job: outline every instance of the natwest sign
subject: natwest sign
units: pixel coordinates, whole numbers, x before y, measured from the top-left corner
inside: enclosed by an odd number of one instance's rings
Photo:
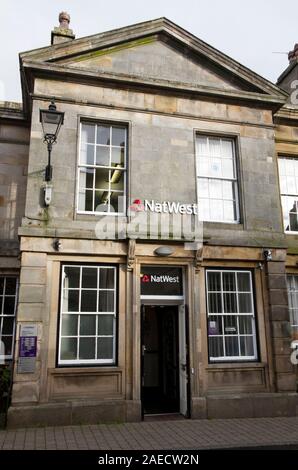
[[[186,204],[178,202],[174,202],[166,201],[160,203],[153,200],[149,201],[145,199],[144,202],[144,209],[154,212],[161,213],[177,214],[186,215],[198,215],[198,208],[197,204]]]
[[[152,275],[143,275],[142,280],[143,283],[147,282],[160,283],[180,283],[179,276],[159,275],[154,275],[150,274]]]
[[[182,276],[182,272],[181,268],[164,266],[165,267],[150,266],[146,266],[141,268],[141,295],[172,296],[181,296],[183,293]]]

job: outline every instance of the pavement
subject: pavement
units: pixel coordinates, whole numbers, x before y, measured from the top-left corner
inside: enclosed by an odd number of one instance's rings
[[[298,449],[298,417],[283,417],[279,418],[265,418],[206,420],[179,420],[149,421],[134,423],[87,425],[21,429],[0,431],[0,450],[168,450],[172,449],[186,450],[221,449],[230,448],[234,449],[251,447],[256,448],[278,446],[291,446]]]

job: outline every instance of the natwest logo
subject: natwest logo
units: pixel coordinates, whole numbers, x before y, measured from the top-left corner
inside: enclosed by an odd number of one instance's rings
[[[146,274],[142,276],[142,283],[150,283],[148,282],[155,283],[179,283],[179,276],[159,275],[146,275]]]

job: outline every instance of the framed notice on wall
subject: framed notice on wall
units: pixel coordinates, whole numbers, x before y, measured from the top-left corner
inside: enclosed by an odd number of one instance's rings
[[[34,373],[36,367],[37,345],[37,324],[32,324],[30,325],[21,325],[20,329],[19,346],[18,371],[19,374],[26,373]]]

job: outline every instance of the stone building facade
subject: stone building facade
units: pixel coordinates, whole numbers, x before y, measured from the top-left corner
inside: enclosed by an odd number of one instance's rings
[[[2,299],[15,297],[15,346],[12,396],[8,416],[8,426],[41,425],[141,420],[145,414],[178,413],[190,418],[211,418],[297,415],[296,365],[290,360],[295,333],[298,236],[295,232],[295,201],[298,155],[297,106],[291,101],[290,88],[297,69],[297,59],[293,51],[290,66],[275,86],[168,20],[163,18],[75,40],[67,15],[62,15],[60,27],[53,30],[51,46],[20,54],[23,106],[4,103],[0,106],[1,230],[0,278],[8,289],[2,292]],[[40,122],[40,109],[46,109],[53,98],[59,111],[64,112],[64,121],[52,153],[53,177],[50,183],[45,182],[47,154]],[[31,326],[37,335],[37,349],[29,370],[22,368],[22,330]],[[198,213],[202,229],[198,243],[173,228],[171,206],[183,226]],[[144,224],[151,216],[156,222],[150,234]],[[45,204],[44,187],[50,187],[51,203]],[[19,281],[13,294],[11,276]],[[100,229],[105,226],[114,227],[111,233]]]

